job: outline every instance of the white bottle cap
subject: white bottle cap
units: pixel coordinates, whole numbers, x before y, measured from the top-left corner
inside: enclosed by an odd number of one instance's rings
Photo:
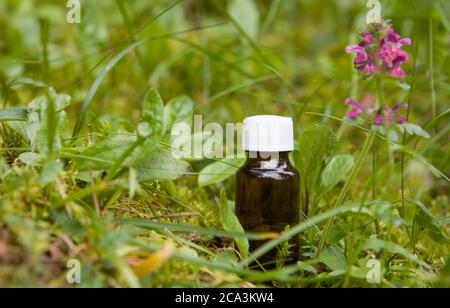
[[[244,119],[243,126],[243,136],[242,141],[244,150],[254,152],[286,152],[294,150],[293,129],[293,123],[292,118],[272,115],[259,115],[250,117]]]

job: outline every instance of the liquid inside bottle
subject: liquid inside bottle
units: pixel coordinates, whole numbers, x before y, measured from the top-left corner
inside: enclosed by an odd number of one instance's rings
[[[293,148],[292,119],[277,116],[273,121],[273,116],[257,116],[244,120],[244,148],[247,154],[247,161],[238,171],[236,177],[236,213],[238,218],[246,231],[255,232],[283,232],[288,227],[292,227],[300,222],[300,202],[299,198],[300,178],[298,172],[289,161],[289,153]],[[299,248],[298,237],[294,237],[289,242],[290,246],[289,255],[284,263],[295,263],[299,257]],[[272,268],[276,265],[277,247],[257,260],[266,268]],[[252,251],[263,245],[266,241],[250,241],[250,250]],[[261,125],[248,129],[249,122],[255,122]],[[258,144],[252,142],[253,138],[258,138]],[[259,149],[272,151],[254,151]],[[269,141],[264,141],[268,136]]]

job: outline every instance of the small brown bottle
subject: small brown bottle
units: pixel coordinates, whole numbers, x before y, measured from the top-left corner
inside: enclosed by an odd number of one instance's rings
[[[283,232],[287,227],[297,225],[300,219],[300,205],[299,196],[300,180],[298,172],[291,164],[289,160],[289,152],[294,150],[293,141],[293,125],[292,118],[266,115],[250,117],[244,120],[243,139],[243,147],[247,155],[247,161],[238,171],[236,177],[236,214],[246,231],[257,232]],[[273,268],[276,260],[277,247],[257,260],[266,268]],[[298,238],[291,239],[291,249],[289,259],[285,263],[295,263],[299,256]],[[250,250],[254,250],[266,242],[263,241],[250,241]]]

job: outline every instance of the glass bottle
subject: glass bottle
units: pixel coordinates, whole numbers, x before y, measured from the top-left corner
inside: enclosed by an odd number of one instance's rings
[[[289,161],[289,152],[293,150],[293,124],[291,118],[275,116],[256,116],[244,119],[243,146],[247,156],[246,162],[238,171],[236,177],[236,214],[246,231],[257,232],[283,232],[290,226],[298,224],[300,220],[300,202],[299,198],[300,178],[298,172]],[[274,267],[277,255],[277,247],[257,260],[267,268]],[[298,236],[290,241],[291,247],[288,258],[285,263],[293,263],[299,258]],[[250,251],[254,250],[266,242],[264,241],[250,241]]]

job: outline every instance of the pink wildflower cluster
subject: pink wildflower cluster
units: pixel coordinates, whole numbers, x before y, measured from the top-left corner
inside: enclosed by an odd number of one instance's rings
[[[346,49],[347,53],[357,52],[354,61],[355,67],[357,70],[369,75],[381,72],[387,73],[394,77],[403,78],[405,77],[405,73],[400,66],[403,62],[408,61],[408,54],[400,48],[406,45],[411,45],[411,39],[407,38],[402,38],[396,33],[394,29],[385,22],[378,24],[370,24],[367,29],[361,33],[361,41],[359,45],[349,45]]]
[[[392,109],[386,105],[382,108],[378,110],[376,110],[366,103],[362,104],[354,99],[349,98],[345,100],[345,105],[351,106],[351,110],[347,112],[346,116],[351,119],[355,119],[362,114],[366,116],[371,117],[375,114],[373,120],[373,124],[380,126],[380,125],[387,124],[389,125],[393,123],[403,124],[406,123],[406,119],[401,115],[399,114],[401,109],[407,109],[408,104],[396,104]]]

